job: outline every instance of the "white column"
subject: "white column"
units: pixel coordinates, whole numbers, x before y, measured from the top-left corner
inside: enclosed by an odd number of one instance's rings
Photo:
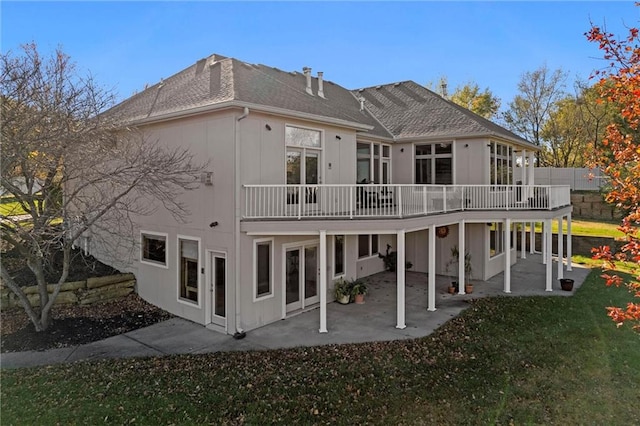
[[[521,226],[521,257],[522,259],[526,259],[526,223],[522,221]]]
[[[535,252],[535,245],[536,247],[535,240],[535,222],[531,222],[530,225],[530,236],[529,234],[530,240],[530,254],[534,254]]]
[[[319,333],[328,333],[327,326],[327,256],[326,231],[322,230],[319,237],[319,244],[320,278],[320,324]]]
[[[436,311],[435,302],[436,291],[435,288],[436,281],[435,260],[436,234],[436,229],[435,225],[431,225],[429,229],[428,240],[428,306],[427,311]]]
[[[550,227],[551,221],[547,222],[547,220],[545,220],[542,224],[542,263],[545,264],[547,263],[547,229],[549,226],[549,230],[550,232]],[[549,223],[549,225],[546,224]]]
[[[545,219],[544,226],[545,244],[545,248],[544,252],[543,257],[546,263],[546,291],[552,291],[552,277],[551,244],[552,240],[551,235],[551,219]]]
[[[557,237],[558,239],[557,245],[558,257],[558,263],[557,278],[559,279],[564,278],[563,273],[563,266],[564,246],[563,241],[564,237],[563,228],[563,216],[561,216],[557,219],[558,229]]]
[[[529,153],[528,178],[528,185],[531,186],[535,185],[534,178],[534,162],[535,154],[533,151]]]
[[[504,256],[504,293],[511,293],[511,256],[510,241],[511,235],[510,231],[511,221],[510,219],[505,219],[504,224],[503,240]]]
[[[571,221],[571,213],[568,213],[567,218],[567,271],[572,271],[572,244]]]
[[[397,235],[397,323],[396,328],[401,329],[406,328],[405,319],[405,230],[400,230]]]
[[[523,148],[521,160],[522,178],[522,185],[525,186],[528,184],[528,178],[527,174],[528,170],[526,167],[526,164],[527,150]],[[523,197],[526,197],[527,195],[526,191],[523,191]]]
[[[465,256],[466,252],[465,241],[465,223],[462,219],[458,224],[458,280],[459,294],[464,295],[465,293],[465,288],[464,288],[466,280],[465,273]]]

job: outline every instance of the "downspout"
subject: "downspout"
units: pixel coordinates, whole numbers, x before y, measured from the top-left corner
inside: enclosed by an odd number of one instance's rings
[[[240,292],[240,231],[241,209],[240,198],[242,194],[240,186],[241,179],[240,172],[240,149],[239,145],[240,135],[240,129],[239,122],[244,119],[249,115],[249,108],[244,106],[243,114],[236,118],[234,125],[234,167],[235,173],[234,177],[235,197],[235,230],[234,234],[235,242],[235,327],[236,331],[233,336],[236,339],[242,339],[247,335],[240,326],[241,313]]]

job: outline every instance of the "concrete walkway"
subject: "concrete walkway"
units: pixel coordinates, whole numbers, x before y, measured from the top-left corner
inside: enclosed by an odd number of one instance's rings
[[[436,312],[427,312],[427,274],[408,271],[406,275],[406,329],[396,329],[396,294],[395,273],[384,272],[368,278],[369,292],[364,305],[330,303],[327,307],[328,333],[319,334],[319,309],[314,309],[248,332],[244,339],[238,340],[186,320],[175,318],[141,329],[84,345],[50,350],[6,353],[0,355],[0,367],[5,368],[14,368],[106,359],[226,351],[264,350],[294,347],[407,339],[427,336],[440,326],[457,315],[469,306],[468,301],[473,298],[497,296],[570,296],[579,288],[590,270],[574,264],[572,272],[565,272],[565,278],[575,279],[574,290],[570,292],[562,291],[556,277],[557,265],[553,265],[554,278],[552,292],[545,292],[544,267],[541,263],[541,256],[528,254],[526,259],[518,259],[518,263],[511,268],[512,294],[506,295],[503,291],[503,275],[499,274],[486,282],[474,281],[474,293],[469,295],[451,295],[446,292],[450,277],[436,276]]]

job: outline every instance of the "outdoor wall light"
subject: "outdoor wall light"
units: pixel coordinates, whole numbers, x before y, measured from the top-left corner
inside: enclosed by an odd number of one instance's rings
[[[215,227],[218,226],[219,222],[218,224],[218,221],[213,221],[215,222],[211,222],[209,226],[211,227]]]
[[[341,140],[342,139],[341,136],[337,135],[334,137],[338,140]]]
[[[269,124],[265,124],[265,128],[267,131],[271,131],[272,129],[270,125]]]

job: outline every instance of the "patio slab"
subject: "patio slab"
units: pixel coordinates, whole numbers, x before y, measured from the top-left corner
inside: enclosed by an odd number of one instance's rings
[[[81,346],[51,350],[0,354],[0,367],[5,368],[15,368],[111,358],[123,358],[172,354],[259,350],[335,344],[356,343],[418,338],[426,336],[467,308],[471,299],[499,296],[510,297],[537,296],[559,297],[572,295],[582,284],[591,270],[574,263],[572,271],[565,271],[564,277],[574,279],[574,289],[570,292],[562,291],[556,276],[557,264],[553,264],[553,291],[545,292],[545,267],[540,254],[527,254],[527,259],[521,259],[511,268],[512,294],[503,293],[503,274],[499,274],[487,281],[474,281],[474,293],[464,295],[452,295],[446,292],[451,277],[436,276],[436,311],[428,311],[427,274],[410,271],[406,271],[405,296],[405,329],[396,328],[397,304],[396,273],[384,272],[368,277],[369,291],[364,305],[329,303],[327,307],[327,323],[328,333],[319,333],[319,308],[312,309],[248,332],[245,338],[237,340],[232,337],[180,318],[174,318],[155,325]]]

